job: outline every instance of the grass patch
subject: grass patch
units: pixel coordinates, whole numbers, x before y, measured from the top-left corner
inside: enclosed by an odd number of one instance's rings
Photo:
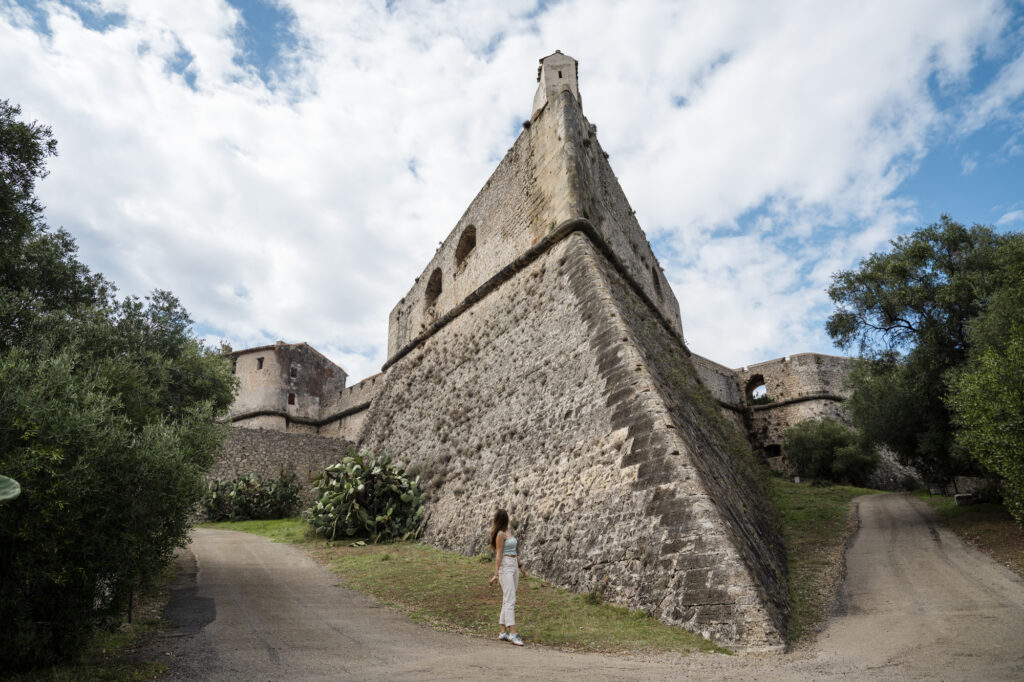
[[[302,543],[315,558],[328,565],[349,586],[408,613],[412,620],[437,627],[487,637],[495,637],[501,598],[500,588],[487,586],[491,564],[413,542],[349,547],[349,541],[327,543],[314,537],[300,518],[280,520],[206,523],[200,527],[243,531],[261,535],[283,542]],[[789,638],[793,644],[809,640],[825,620],[843,574],[845,545],[857,527],[849,504],[854,497],[881,492],[852,486],[797,484],[778,478],[772,480],[773,493],[778,507],[789,564],[792,614],[789,625]],[[531,642],[573,650],[610,652],[647,651],[687,653],[698,651],[725,651],[712,643],[681,628],[663,624],[655,618],[604,603],[593,595],[578,595],[551,586],[532,576],[520,583],[516,614],[524,634]]]
[[[486,637],[496,637],[498,630],[497,620],[501,602],[500,587],[488,585],[493,562],[485,558],[470,558],[414,542],[348,547],[347,543],[327,545],[323,542],[309,546],[319,560],[327,562],[347,585],[408,613],[412,620],[445,629]],[[518,629],[529,642],[579,651],[630,652],[642,651],[688,653],[703,651],[725,652],[722,648],[679,627],[666,625],[652,617],[553,587],[533,576],[520,581],[516,606]]]
[[[199,527],[247,532],[265,536],[280,542],[301,543],[311,555],[341,577],[345,584],[409,614],[411,620],[438,628],[487,637],[496,637],[501,600],[500,586],[488,586],[493,560],[445,552],[414,541],[355,547],[348,546],[354,539],[330,543],[314,536],[301,518],[276,520],[204,523]],[[666,625],[645,614],[603,603],[594,595],[578,595],[553,587],[534,577],[521,580],[516,605],[519,630],[533,643],[581,651],[619,652],[638,651],[689,653],[700,651],[727,652],[718,646],[679,627]]]
[[[979,504],[958,507],[950,496],[932,495],[926,490],[917,490],[914,495],[928,504],[935,510],[941,522],[949,528],[968,544],[980,550],[1024,578],[1024,532],[1002,505],[989,503]]]
[[[264,536],[269,538],[276,542],[295,543],[301,543],[312,537],[309,526],[299,516],[283,519],[210,522],[200,524],[196,527],[202,528],[239,531]]]
[[[789,639],[792,644],[810,640],[826,618],[837,588],[843,576],[845,545],[856,529],[856,521],[850,506],[851,500],[858,496],[881,492],[874,490],[841,485],[819,486],[775,478],[773,482],[774,497],[779,511],[784,543],[787,551],[790,585],[791,615],[789,625]]]

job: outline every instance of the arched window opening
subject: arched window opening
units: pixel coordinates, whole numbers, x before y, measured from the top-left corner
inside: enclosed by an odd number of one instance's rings
[[[659,301],[663,298],[660,280],[656,267],[652,265],[651,268],[652,279],[654,284],[655,291]]]
[[[461,268],[469,255],[475,247],[476,243],[476,230],[474,226],[470,225],[465,229],[460,238],[456,248],[455,255],[456,267]]]
[[[749,404],[756,405],[769,403],[773,400],[768,396],[766,384],[763,376],[758,374],[751,377],[747,383],[746,390],[746,396]]]
[[[440,268],[436,268],[432,273],[427,284],[425,296],[425,307],[429,308],[433,306],[442,291],[442,272]]]

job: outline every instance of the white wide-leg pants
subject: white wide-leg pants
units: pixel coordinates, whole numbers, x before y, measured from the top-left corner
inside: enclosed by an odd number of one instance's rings
[[[502,589],[503,601],[498,623],[507,627],[515,625],[515,611],[516,593],[520,576],[517,557],[513,556],[503,556],[499,569],[499,582]]]

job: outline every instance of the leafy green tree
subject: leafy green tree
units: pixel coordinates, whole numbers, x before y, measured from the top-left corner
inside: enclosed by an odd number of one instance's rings
[[[861,261],[858,269],[836,273],[828,292],[837,308],[826,324],[835,345],[845,349],[856,347],[866,361],[852,374],[853,396],[847,404],[855,425],[868,442],[890,446],[902,463],[914,466],[929,480],[947,480],[956,473],[969,473],[973,464],[954,440],[950,413],[945,398],[948,372],[965,364],[969,354],[968,328],[1005,281],[1005,252],[1019,242],[1019,235],[1000,235],[980,225],[967,228],[944,215],[939,222],[894,240],[889,253],[876,253]]]
[[[1005,480],[1004,494],[1007,508],[1019,523],[1024,525],[1024,324],[1013,329],[1002,349],[988,348],[974,358],[969,369],[956,375],[951,381],[950,402],[958,429],[957,442],[987,468]]]
[[[787,457],[800,475],[813,479],[864,486],[875,469],[879,458],[871,448],[861,446],[854,431],[831,417],[815,420],[807,420],[789,427],[784,434],[784,449]]]
[[[57,150],[48,127],[18,121],[19,108],[0,101],[0,471],[21,483],[21,496],[4,502],[0,527],[0,618],[6,633],[0,640],[0,669],[30,667],[73,655],[99,621],[124,612],[135,594],[158,579],[176,547],[186,542],[189,517],[204,493],[203,475],[220,449],[224,428],[215,420],[230,404],[234,382],[229,362],[194,339],[187,314],[171,294],[157,291],[148,299],[116,299],[112,285],[77,260],[74,242],[66,232],[47,229],[34,193],[35,181],[46,176],[44,161]]]
[[[991,296],[984,312],[971,324],[968,332],[971,348],[967,365],[950,375],[948,403],[957,429],[957,443],[988,470],[1004,479],[1006,505],[1018,522],[1024,525],[1024,241],[1018,234],[1000,253],[1002,279],[1000,288]]]

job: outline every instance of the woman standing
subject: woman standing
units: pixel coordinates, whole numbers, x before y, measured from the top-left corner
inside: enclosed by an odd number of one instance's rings
[[[523,646],[522,639],[516,631],[514,610],[520,573],[525,577],[525,573],[519,560],[517,539],[509,534],[509,515],[504,509],[498,509],[494,517],[490,539],[490,547],[495,553],[495,572],[488,584],[492,585],[499,580],[502,588],[503,601],[499,621],[500,631],[499,640],[508,641],[517,646]]]

